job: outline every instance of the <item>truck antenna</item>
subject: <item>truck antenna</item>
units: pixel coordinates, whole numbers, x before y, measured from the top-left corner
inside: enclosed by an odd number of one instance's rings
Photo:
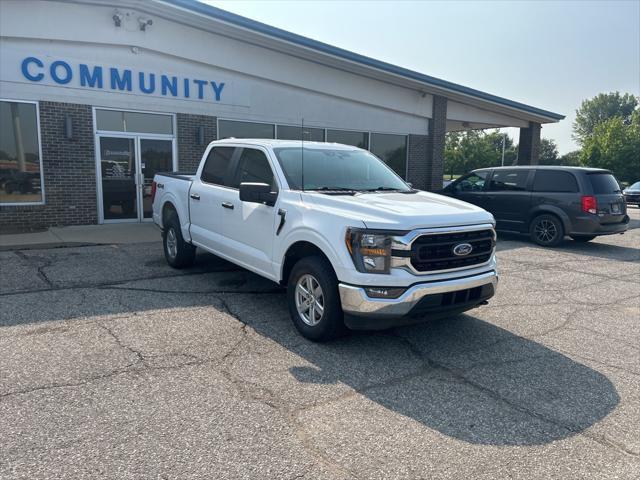
[[[301,125],[301,180],[302,186],[301,184],[301,189],[304,193],[305,189],[304,176],[304,118],[302,118]]]

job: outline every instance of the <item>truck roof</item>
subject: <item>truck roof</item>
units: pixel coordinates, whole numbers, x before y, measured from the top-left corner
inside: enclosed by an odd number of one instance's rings
[[[606,173],[610,173],[610,171],[605,169],[589,167],[571,166],[563,166],[541,165],[518,165],[514,166],[494,167],[485,167],[473,170],[473,171],[496,170],[528,169],[545,170],[554,170],[577,171],[581,171],[587,173],[594,173],[599,172]]]
[[[211,142],[211,144],[218,145],[251,145],[274,148],[291,147],[295,147],[300,148],[303,142],[299,140],[266,139],[262,138],[258,139],[248,138],[226,138]],[[304,148],[325,148],[329,146],[336,149],[343,149],[348,150],[359,149],[359,147],[337,143],[308,141],[304,140]]]

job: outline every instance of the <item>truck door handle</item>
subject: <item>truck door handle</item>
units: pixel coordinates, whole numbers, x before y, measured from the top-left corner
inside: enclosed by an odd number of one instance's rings
[[[192,198],[194,200],[200,200],[200,195],[196,193],[192,193],[191,195],[190,193],[190,198]]]
[[[222,202],[222,207],[233,210],[234,209],[234,205],[232,203],[228,202]]]

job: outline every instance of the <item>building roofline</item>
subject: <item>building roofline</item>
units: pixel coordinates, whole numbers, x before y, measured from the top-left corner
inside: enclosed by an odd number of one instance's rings
[[[195,0],[161,0],[165,3],[178,7],[218,20],[287,42],[359,64],[364,66],[419,82],[427,86],[439,88],[524,112],[548,119],[554,122],[564,119],[564,115],[556,113],[511,100],[458,84],[427,75],[331,45],[241,16]]]

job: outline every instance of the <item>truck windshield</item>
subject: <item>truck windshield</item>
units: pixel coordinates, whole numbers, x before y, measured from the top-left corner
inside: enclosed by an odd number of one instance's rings
[[[283,170],[291,189],[351,191],[393,191],[412,192],[411,188],[407,184],[379,159],[370,153],[356,149],[352,150],[328,148],[305,148],[303,157],[301,148],[292,147],[274,149],[278,162]],[[300,187],[304,176],[304,188]]]

